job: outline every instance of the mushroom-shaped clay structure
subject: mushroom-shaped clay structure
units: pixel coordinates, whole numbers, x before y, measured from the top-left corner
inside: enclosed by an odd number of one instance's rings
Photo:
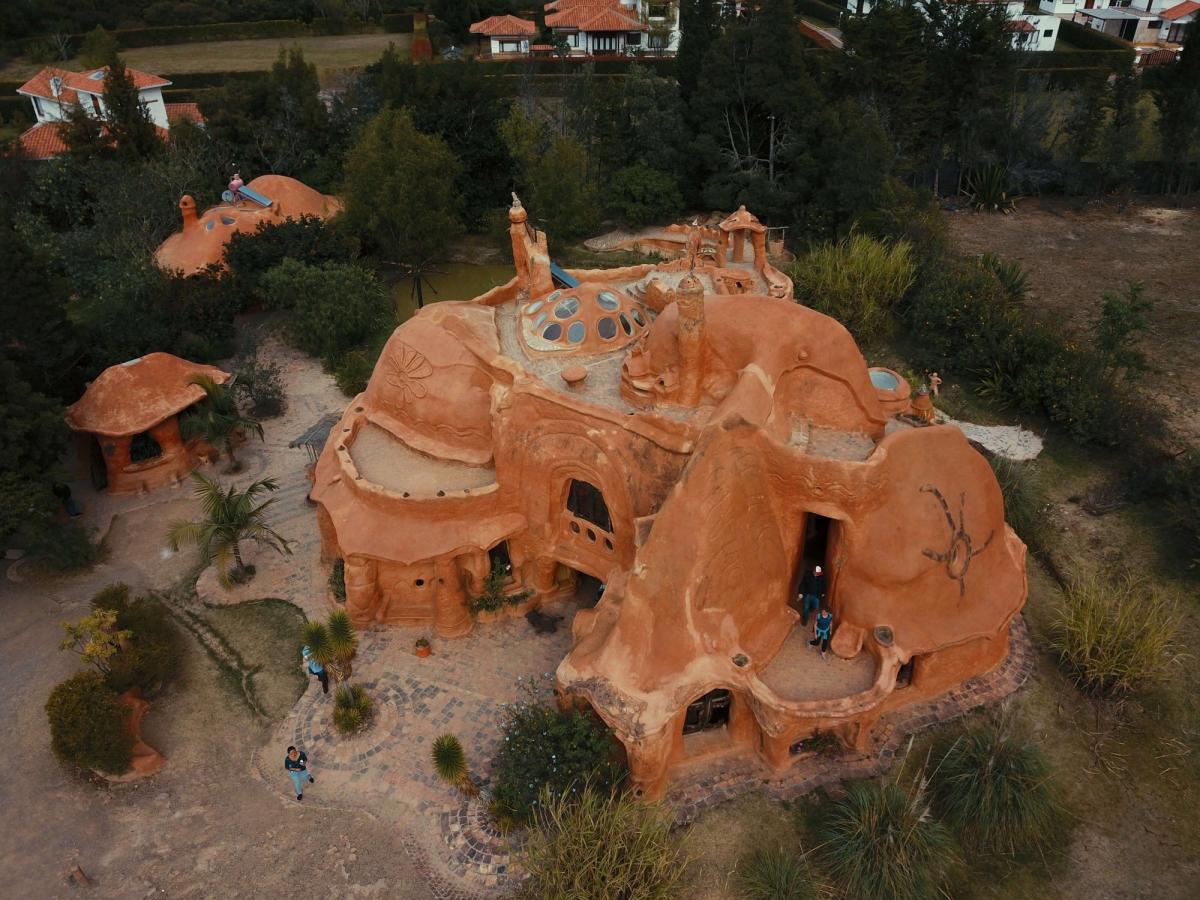
[[[526,350],[535,353],[575,352],[588,355],[610,352],[622,348],[636,339],[650,323],[645,308],[623,291],[602,283],[585,282],[573,288],[556,289],[526,304],[521,310],[519,333]]]

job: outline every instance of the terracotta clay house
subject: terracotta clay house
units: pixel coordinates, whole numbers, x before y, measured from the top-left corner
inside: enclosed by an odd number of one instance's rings
[[[531,228],[518,200],[509,213],[516,278],[472,301],[429,306],[394,331],[366,388],[335,426],[316,467],[313,491],[326,556],[344,558],[348,610],[356,621],[432,626],[441,636],[463,635],[474,625],[466,604],[496,565],[511,573],[509,591],[533,593],[509,612],[573,593],[582,575],[607,583],[601,602],[573,617],[573,646],[556,673],[563,696],[592,706],[624,745],[636,790],[657,797],[683,763],[722,754],[755,756],[777,771],[792,765],[806,740],[821,731],[860,747],[884,711],[947,691],[1005,659],[1010,625],[1025,600],[1024,546],[1004,521],[1002,494],[988,464],[953,426],[927,426],[911,413],[911,388],[895,371],[869,367],[842,325],[791,300],[791,282],[767,261],[763,226],[743,208],[715,229],[691,229],[677,259],[655,265],[565,272],[551,264],[546,235]],[[836,617],[832,654],[822,663],[795,608],[798,582],[815,563],[829,572],[827,602]]]
[[[188,361],[160,351],[109,368],[89,384],[83,396],[66,410],[66,424],[81,437],[80,459],[90,462],[93,484],[114,494],[150,490],[183,480],[212,449],[198,439],[182,440],[178,415],[206,397],[203,389],[190,380],[201,374],[222,385],[232,377],[218,368]]]
[[[224,263],[226,245],[235,232],[253,233],[262,223],[273,224],[306,216],[329,219],[342,210],[342,202],[334,196],[325,195],[290,177],[278,175],[262,175],[245,184],[247,197],[238,200],[223,202],[198,214],[195,199],[185,194],[179,201],[183,228],[166,239],[155,252],[155,262],[159,268],[191,276],[211,265]],[[265,203],[251,198],[261,198]]]

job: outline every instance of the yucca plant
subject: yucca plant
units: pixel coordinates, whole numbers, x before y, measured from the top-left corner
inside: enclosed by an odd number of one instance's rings
[[[461,791],[464,795],[474,796],[480,793],[470,775],[463,746],[456,736],[448,733],[437,737],[432,746],[431,757],[435,771],[442,780]]]
[[[968,178],[966,196],[969,204],[975,211],[1001,212],[1006,214],[1014,211],[1017,196],[1010,191],[1008,172],[1002,165],[991,165],[972,173]]]
[[[585,898],[589,900],[657,900],[676,896],[676,887],[686,867],[681,845],[673,833],[673,816],[661,806],[644,803],[614,790],[598,791],[589,782],[555,795],[544,788],[539,798],[539,811],[530,828],[528,839],[521,852],[521,865],[529,875],[520,895],[527,898]]]
[[[1128,693],[1162,678],[1181,658],[1177,637],[1180,625],[1180,612],[1176,603],[1157,592],[1148,581],[1130,574],[1106,575],[1093,574],[1072,579],[1054,623],[1052,643],[1063,664],[1084,692],[1111,697]]]
[[[818,821],[819,857],[829,873],[845,894],[856,897],[896,900],[920,900],[945,895],[947,884],[960,863],[960,856],[951,832],[931,815],[923,777],[919,777],[907,792],[894,783],[859,782],[850,785],[844,798],[829,805]]]
[[[752,853],[748,859],[738,865],[737,880],[741,890],[740,895],[748,900],[814,900],[818,895],[810,873],[803,857],[782,847],[762,847]]]
[[[1065,816],[1051,784],[1049,767],[1043,753],[1029,742],[1017,739],[997,728],[975,728],[958,737],[943,750],[931,777],[931,788],[935,806],[944,822],[957,833],[962,843],[973,850],[1013,855],[1030,850],[1047,851],[1059,842],[1065,830]]]
[[[341,734],[350,734],[363,730],[370,722],[374,713],[373,703],[366,691],[361,685],[344,685],[336,691],[333,718],[335,726]]]
[[[326,621],[310,620],[305,622],[302,635],[303,644],[308,647],[313,658],[328,670],[335,681],[344,682],[352,676],[352,660],[357,648],[357,635],[352,622],[345,610],[332,611]]]
[[[998,280],[1011,300],[1016,303],[1021,303],[1027,299],[1030,291],[1029,275],[1019,262],[1003,260],[994,253],[983,253],[980,258],[981,266],[996,275]]]
[[[177,521],[171,525],[168,536],[171,549],[177,551],[182,545],[193,544],[199,548],[202,564],[215,564],[221,584],[227,588],[236,580],[243,581],[253,575],[253,569],[243,563],[240,544],[245,541],[252,541],[286,555],[291,553],[290,543],[266,524],[266,512],[274,502],[273,498],[260,503],[256,502],[261,495],[278,490],[276,479],[268,478],[252,482],[243,492],[232,485],[226,490],[217,482],[199,473],[192,473],[197,486],[195,494],[201,501],[204,518],[195,522]]]

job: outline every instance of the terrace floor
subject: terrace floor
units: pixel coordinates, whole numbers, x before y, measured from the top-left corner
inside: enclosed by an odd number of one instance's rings
[[[812,639],[812,626],[804,627],[797,622],[778,652],[759,673],[760,680],[782,699],[793,701],[832,700],[851,696],[868,690],[875,682],[877,666],[874,658],[864,650],[851,660],[843,660],[830,651],[823,662],[817,648],[807,642]]]

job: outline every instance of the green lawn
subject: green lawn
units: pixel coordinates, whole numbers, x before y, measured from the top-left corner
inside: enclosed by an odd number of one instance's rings
[[[180,74],[222,71],[258,71],[270,68],[281,48],[298,46],[303,49],[306,60],[316,65],[320,72],[361,67],[376,61],[391,43],[407,54],[412,35],[377,33],[350,35],[177,44],[131,49],[122,54],[127,64],[134,68],[166,76]],[[16,58],[0,72],[0,80],[20,80],[33,76],[43,65]],[[63,65],[69,69],[85,68],[77,59]]]

